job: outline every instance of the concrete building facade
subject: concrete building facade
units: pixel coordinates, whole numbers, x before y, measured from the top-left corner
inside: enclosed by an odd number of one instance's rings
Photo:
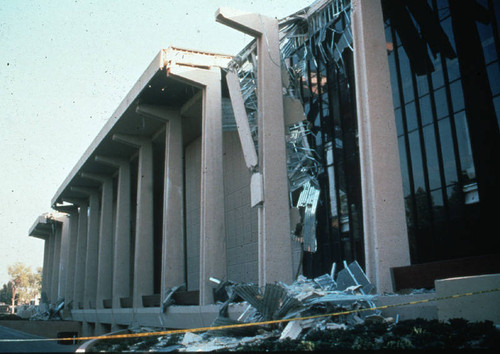
[[[439,258],[415,258],[423,249],[413,250],[415,234],[411,210],[408,194],[404,138],[399,126],[402,107],[395,102],[398,72],[394,68],[397,40],[389,41],[389,33],[404,40],[404,33],[391,13],[396,5],[389,1],[324,0],[281,20],[222,8],[216,12],[217,21],[256,38],[235,57],[170,47],[158,54],[67,177],[52,200],[52,208],[65,215],[55,218],[40,216],[29,235],[45,239],[43,290],[53,304],[63,297],[68,318],[82,322],[85,334],[102,333],[133,324],[171,328],[210,324],[218,312],[215,293],[219,281],[253,282],[261,286],[278,281],[291,283],[299,272],[310,277],[326,273],[334,262],[358,260],[379,293],[393,290],[392,269]],[[177,304],[164,312],[161,306],[175,288]],[[430,70],[420,73],[412,66],[414,80],[434,75]],[[484,254],[484,248],[473,254],[442,255],[443,259],[452,257]],[[428,1],[429,9],[438,9],[436,1]],[[418,189],[411,185],[413,199]],[[498,102],[496,92],[489,98]],[[479,186],[492,186],[478,180]],[[406,145],[410,157],[413,147]]]

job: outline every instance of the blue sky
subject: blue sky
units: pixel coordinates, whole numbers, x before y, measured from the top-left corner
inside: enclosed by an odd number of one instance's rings
[[[215,22],[215,12],[220,7],[230,7],[241,10],[281,18],[311,4],[313,0],[201,0],[194,2],[182,0],[118,0],[57,0],[0,0],[0,144],[0,284],[8,282],[7,267],[18,260],[35,268],[43,263],[43,241],[28,236],[28,231],[38,216],[50,210],[50,202],[58,188],[116,108],[159,51],[170,46],[234,55],[250,41],[250,37]]]

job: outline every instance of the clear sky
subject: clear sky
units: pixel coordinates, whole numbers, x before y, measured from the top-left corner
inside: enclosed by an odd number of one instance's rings
[[[23,262],[34,269],[43,263],[43,241],[27,235],[29,230],[39,215],[50,211],[51,200],[61,184],[108,119],[159,51],[170,46],[234,55],[250,41],[250,37],[215,22],[215,12],[220,7],[228,7],[278,18],[282,18],[311,4],[314,0],[143,0],[0,0],[0,243],[0,287],[8,281],[7,267],[17,261]]]

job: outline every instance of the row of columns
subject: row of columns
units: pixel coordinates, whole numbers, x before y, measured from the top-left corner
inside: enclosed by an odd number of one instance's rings
[[[62,198],[75,207],[57,207],[69,214],[68,239],[53,237],[46,244],[46,266],[52,277],[50,293],[57,293],[55,284],[65,284],[64,297],[86,308],[102,308],[104,299],[112,299],[112,308],[119,308],[121,298],[133,297],[133,307],[142,307],[142,295],[152,295],[154,286],[153,237],[153,150],[151,137],[114,134],[112,140],[135,148],[138,153],[137,203],[135,226],[135,245],[131,246],[131,167],[130,160],[98,155],[94,161],[115,167],[117,172],[116,211],[113,210],[113,177],[82,172],[81,176],[101,183],[98,191],[74,186],[70,189],[86,196],[80,199]],[[391,290],[389,267],[409,264],[402,193],[395,185],[401,185],[387,65],[384,48],[380,3],[371,4],[370,8],[355,0],[353,14],[358,114],[359,120],[367,273],[380,291]],[[286,178],[284,130],[277,20],[254,14],[242,14],[226,9],[220,9],[216,20],[257,38],[258,58],[259,146],[258,163],[263,199],[259,207],[259,285],[277,281],[289,282],[293,280],[289,222],[288,192]],[[206,69],[173,65],[167,74],[202,89],[202,142],[200,240],[200,306],[213,302],[209,277],[226,279],[226,237],[224,227],[224,205],[220,68]],[[178,111],[152,106],[138,106],[136,112],[140,115],[165,122],[165,142],[161,293],[184,282],[185,267],[184,252],[183,210],[182,121]],[[54,270],[55,255],[67,248],[65,273]],[[365,43],[377,43],[376,51]],[[383,166],[377,167],[371,163],[376,160]],[[401,251],[393,252],[395,243]]]
[[[100,191],[73,186],[70,190],[86,195],[82,199],[61,198],[79,208],[68,209],[70,223],[69,230],[71,236],[68,243],[65,298],[86,308],[101,306],[103,299],[112,297],[113,307],[120,307],[120,298],[133,296],[133,307],[142,307],[142,295],[151,295],[153,288],[153,170],[152,143],[150,138],[113,134],[114,141],[135,147],[138,151],[137,205],[134,255],[130,254],[131,246],[130,162],[107,156],[96,156],[95,161],[115,166],[118,171],[118,183],[116,221],[112,222],[113,208],[110,176],[98,176],[83,172],[82,177],[98,181],[101,185]],[[261,193],[263,201],[259,206],[259,285],[277,281],[291,282],[293,278],[286,168],[280,58],[277,20],[255,14],[238,14],[225,9],[218,12],[216,20],[256,37],[258,45],[259,169],[262,178]],[[209,277],[226,279],[226,237],[224,227],[224,200],[222,144],[221,77],[220,68],[205,69],[173,65],[167,74],[202,89],[202,115],[200,249],[200,306],[213,302]],[[183,207],[182,126],[179,114],[138,107],[137,113],[164,120],[166,125],[162,269],[162,292],[184,281]],[[130,265],[131,255],[134,260]]]
[[[112,141],[134,147],[138,153],[137,202],[135,226],[135,246],[131,247],[130,161],[97,155],[94,161],[116,167],[118,176],[116,216],[113,221],[112,177],[81,172],[81,177],[99,182],[99,190],[72,186],[71,190],[86,196],[78,199],[62,196],[63,200],[74,205],[73,209],[66,207],[55,207],[69,213],[71,238],[68,244],[65,299],[74,303],[73,308],[102,308],[104,299],[112,299],[112,308],[119,308],[121,298],[133,297],[133,308],[143,307],[142,295],[153,295],[154,281],[153,249],[154,245],[153,214],[153,150],[151,137],[112,134]],[[291,282],[293,278],[285,152],[284,127],[280,70],[279,64],[278,27],[276,20],[254,15],[245,31],[257,37],[259,45],[259,132],[259,165],[265,199],[259,207],[259,285],[277,281]],[[169,75],[202,89],[202,114],[200,248],[200,305],[211,304],[213,300],[211,277],[226,279],[226,243],[224,209],[221,73],[219,68],[205,69],[174,65],[168,70]],[[165,122],[165,158],[163,236],[161,288],[162,294],[169,288],[183,283],[185,270],[183,228],[183,171],[182,160],[183,150],[181,118],[179,112],[152,106],[137,106],[136,113]]]
[[[66,282],[74,286],[66,288],[65,299],[74,303],[73,308],[104,308],[103,300],[110,300],[114,308],[120,308],[120,299],[133,297],[133,307],[142,307],[142,295],[153,295],[153,160],[152,139],[144,137],[115,134],[112,140],[134,146],[138,149],[137,209],[133,266],[130,264],[132,244],[131,220],[132,216],[131,199],[131,164],[129,160],[105,156],[96,156],[95,161],[117,168],[117,187],[116,221],[114,215],[113,176],[101,175],[82,172],[81,177],[99,182],[101,188],[95,189],[72,186],[70,190],[83,194],[84,198],[63,198],[64,201],[71,203],[78,207],[71,210],[64,206],[55,206],[58,210],[70,212],[70,221],[78,225],[72,228],[71,240],[67,257],[74,270],[69,269]],[[131,282],[132,270],[135,270],[132,287]]]
[[[66,286],[65,277],[67,269],[66,263],[61,260],[61,255],[66,251],[68,239],[67,236],[69,232],[68,227],[67,217],[63,215],[53,215],[45,214],[38,219],[30,235],[44,239],[44,255],[42,279],[42,288],[43,300],[47,299],[51,303],[56,303],[62,295]]]
[[[131,221],[132,215],[131,182],[131,165],[130,160],[98,155],[94,158],[96,162],[115,167],[117,171],[117,192],[115,205],[113,191],[113,177],[82,172],[80,176],[100,183],[100,188],[95,189],[71,186],[71,191],[86,196],[81,198],[73,198],[62,196],[62,200],[74,205],[55,205],[56,210],[70,214],[68,228],[70,236],[66,261],[69,265],[65,281],[68,285],[65,290],[66,303],[73,302],[73,309],[103,308],[103,300],[112,299],[112,308],[120,308],[122,298],[132,298],[132,307],[137,308],[143,307],[143,295],[153,295],[154,290],[153,169],[153,143],[150,137],[114,134],[113,141],[136,148],[138,157],[137,172],[135,227],[135,244],[131,246],[132,238]],[[225,247],[222,165],[222,132],[220,74],[219,68],[209,71],[202,69],[193,74],[198,75],[205,73],[203,85],[204,92],[202,122],[202,184],[200,242],[203,250],[200,263],[200,305],[213,303],[212,285],[209,281],[210,276],[224,278],[226,272]],[[167,288],[179,285],[185,281],[183,200],[184,196],[182,124],[180,112],[153,106],[137,106],[137,114],[165,122],[165,139],[162,272],[161,290],[163,295]],[[193,73],[179,71],[174,74],[180,78],[189,78]]]

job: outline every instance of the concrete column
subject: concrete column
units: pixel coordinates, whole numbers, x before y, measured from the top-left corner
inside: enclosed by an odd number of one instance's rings
[[[113,181],[111,177],[87,173],[82,173],[82,177],[95,180],[101,183],[101,206],[98,255],[96,309],[103,309],[103,299],[112,299],[113,259]]]
[[[112,308],[120,308],[120,298],[129,297],[131,288],[130,283],[131,272],[130,255],[131,232],[130,228],[131,214],[131,196],[130,191],[131,187],[130,168],[130,162],[127,160],[103,156],[97,156],[95,161],[113,166],[118,168],[117,206],[114,233],[113,261],[112,296]]]
[[[136,111],[143,116],[164,121],[166,125],[165,136],[164,189],[163,222],[162,267],[161,295],[164,296],[167,289],[185,283],[184,235],[184,218],[183,211],[184,197],[183,193],[184,185],[183,155],[182,125],[180,112],[157,106],[139,105]]]
[[[66,304],[73,303],[74,299],[74,285],[76,262],[76,256],[78,236],[78,223],[79,219],[78,208],[75,207],[74,211],[69,212],[70,236],[69,240],[68,255],[67,254],[68,262],[66,280],[66,291],[65,300]]]
[[[68,228],[67,233],[67,247],[65,252],[63,255],[65,259],[66,269],[64,276],[66,286],[63,294],[65,301],[65,306],[67,306],[73,302],[75,269],[76,261],[76,254],[78,234],[78,208],[75,206],[59,206],[55,209],[68,214],[66,225]]]
[[[61,244],[62,226],[60,222],[52,221],[52,225],[53,229],[52,237],[54,241],[53,259],[52,266],[51,294],[50,300],[54,305],[57,301],[59,296],[59,272],[61,260]]]
[[[259,286],[278,281],[289,283],[293,281],[292,257],[290,231],[289,197],[287,178],[285,134],[285,125],[283,111],[283,105],[278,20],[257,14],[245,13],[226,8],[217,10],[216,21],[256,37],[257,43],[258,69],[257,88],[259,118],[258,122],[259,138],[259,166],[262,189],[263,200],[258,210],[259,226]]]
[[[167,289],[184,283],[185,278],[184,225],[184,194],[183,147],[181,117],[176,117],[170,117],[166,130],[164,189],[163,224],[162,292],[162,297]]]
[[[86,267],[85,267],[87,248],[88,210],[88,201],[83,199],[71,199],[64,199],[80,207],[79,208],[78,217],[78,228],[76,244],[75,261],[75,268],[73,292],[73,300],[74,302],[73,309],[79,309],[80,303],[83,307],[83,296],[85,284],[85,273]]]
[[[46,241],[48,244],[48,251],[47,276],[45,280],[46,282],[46,292],[49,303],[54,303],[52,302],[53,296],[53,267],[54,261],[55,239],[55,235],[53,230],[48,237]]]
[[[99,243],[99,231],[100,215],[99,211],[100,201],[100,193],[96,190],[98,189],[78,187],[71,187],[71,190],[77,192],[88,195],[89,201],[88,225],[87,242],[87,247],[85,259],[85,265],[84,300],[84,309],[95,308],[96,304],[97,286],[98,249]]]
[[[61,236],[60,259],[58,287],[58,297],[65,299],[66,291],[66,281],[68,261],[69,243],[70,232],[69,217],[64,215],[61,219],[61,225],[62,227]]]
[[[139,151],[138,166],[137,199],[136,225],[135,242],[134,269],[133,294],[133,304],[135,308],[143,307],[142,296],[154,294],[154,268],[153,249],[154,245],[153,214],[153,150],[151,138],[118,134],[113,134],[113,140],[136,147]]]
[[[392,291],[390,267],[406,266],[410,263],[404,200],[397,138],[384,31],[382,10],[380,0],[370,1],[352,0],[352,26],[354,45],[354,58],[360,153],[366,269],[367,275],[375,286],[378,292]]]
[[[219,67],[210,70],[177,66],[170,68],[170,74],[188,82],[201,86],[203,90],[202,99],[201,184],[200,250],[200,306],[213,303],[213,290],[214,284],[208,279],[212,277],[225,279],[227,270],[226,259],[226,244],[224,214],[223,156],[222,113],[221,84],[221,76]]]
[[[50,290],[49,268],[50,252],[50,236],[44,239],[44,256],[43,260],[42,279],[42,287],[41,292],[46,294],[45,295],[47,296],[47,300],[50,301],[48,297]]]

